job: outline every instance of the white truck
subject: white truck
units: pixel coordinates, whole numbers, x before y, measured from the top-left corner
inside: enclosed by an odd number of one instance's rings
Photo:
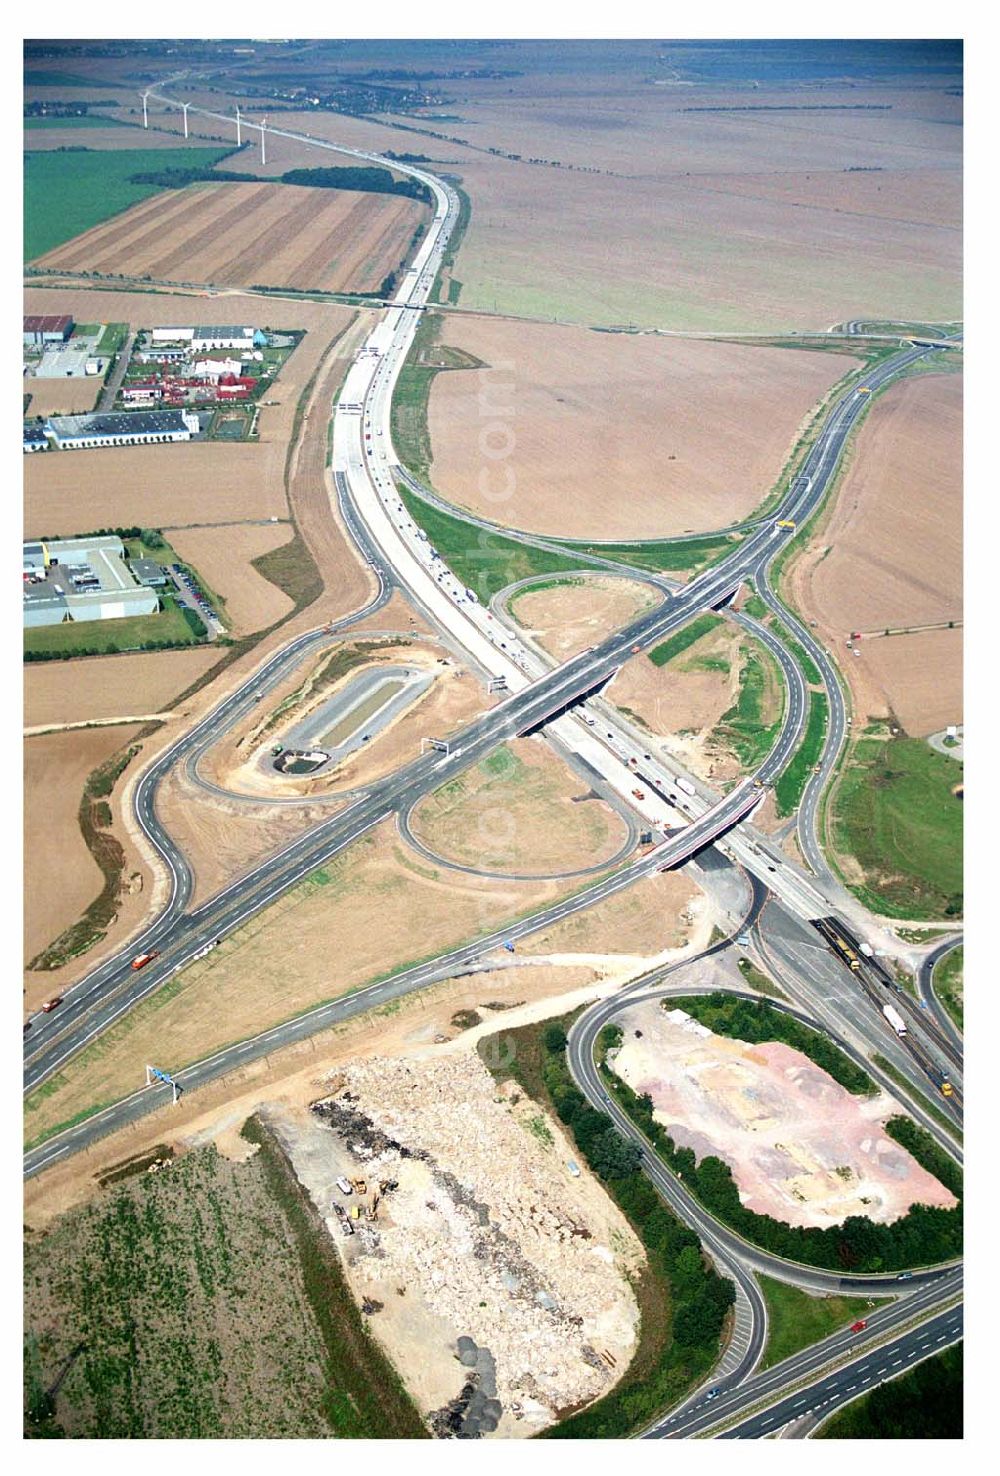
[[[882,1007],[882,1013],[898,1036],[902,1037],[907,1034],[907,1029],[905,1021],[899,1013],[892,1005],[887,1004]]]
[[[676,787],[684,793],[690,796],[696,796],[696,791],[694,786],[690,781],[685,778],[676,778]]]

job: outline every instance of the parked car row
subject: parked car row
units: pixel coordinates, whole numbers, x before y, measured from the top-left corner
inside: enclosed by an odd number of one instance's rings
[[[179,590],[186,591],[196,604],[201,612],[214,619],[218,619],[214,609],[204,592],[190,573],[181,564],[174,564],[170,566],[175,585]]]

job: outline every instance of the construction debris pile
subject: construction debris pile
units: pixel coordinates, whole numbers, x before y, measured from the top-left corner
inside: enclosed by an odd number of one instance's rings
[[[419,1357],[443,1359],[453,1397],[428,1415],[438,1436],[529,1435],[565,1411],[602,1395],[625,1370],[634,1351],[638,1311],[628,1276],[641,1266],[642,1251],[628,1224],[589,1175],[575,1176],[568,1166],[572,1152],[558,1128],[511,1083],[500,1089],[473,1051],[427,1060],[358,1060],[339,1068],[336,1094],[314,1106],[314,1114],[333,1131],[342,1167],[347,1149],[356,1168],[338,1178],[331,1208],[346,1232],[336,1237],[358,1297],[415,1311],[414,1298],[431,1314],[438,1348],[423,1347]],[[407,1358],[393,1343],[388,1311],[379,1313],[372,1325],[405,1373]]]

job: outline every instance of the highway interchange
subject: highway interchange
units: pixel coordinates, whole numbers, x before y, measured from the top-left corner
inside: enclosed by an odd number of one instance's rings
[[[662,838],[655,847],[567,899],[490,935],[219,1052],[178,1074],[185,1091],[428,983],[479,969],[490,950],[598,901],[653,871],[699,859],[699,878],[710,890],[727,871],[745,888],[746,909],[718,950],[738,946],[769,968],[801,1012],[893,1091],[935,1138],[960,1159],[959,1135],[926,1110],[927,1073],[887,1026],[876,1005],[809,927],[810,919],[829,915],[847,896],[826,864],[816,832],[817,805],[847,739],[849,719],[842,689],[828,653],[772,593],[768,576],[776,558],[825,498],[851,430],[874,393],[932,350],[932,344],[907,345],[869,369],[833,404],[779,507],[765,521],[742,526],[743,537],[723,558],[681,587],[641,572],[663,595],[655,607],[589,651],[557,666],[463,588],[403,509],[395,484],[404,477],[391,443],[391,396],[430,294],[459,208],[454,190],[424,170],[283,130],[267,130],[410,174],[427,186],[435,200],[435,215],[394,302],[355,359],[333,411],[334,469],[339,515],[375,576],[377,592],[362,610],[289,642],[150,765],[134,789],[134,814],[169,879],[167,902],[139,936],[67,991],[59,1013],[36,1017],[25,1041],[25,1091],[34,1090],[124,1013],[180,970],[208,943],[224,937],[331,857],[390,816],[403,823],[420,798],[471,766],[511,736],[540,730],[564,757],[570,756]],[[398,770],[193,911],[191,868],[155,811],[158,786],[177,762],[191,765],[309,654],[386,604],[398,588],[474,671],[500,687],[500,701],[449,739],[448,751],[427,753]],[[738,616],[771,649],[785,676],[787,696],[779,738],[755,776],[723,796],[689,784],[661,761],[642,759],[643,803],[632,799],[642,738],[599,694],[636,647],[648,650],[706,610],[724,608],[743,586],[751,586],[820,669],[830,711],[823,755],[798,808],[797,835],[810,872],[795,866],[747,822],[797,747],[807,715],[807,693],[800,666],[778,633]],[[734,1336],[707,1397],[704,1390],[664,1416],[643,1438],[719,1434],[726,1438],[758,1438],[853,1397],[857,1390],[961,1335],[960,1268],[918,1269],[897,1298],[872,1317],[862,1339],[840,1333],[763,1374],[754,1373],[766,1341],[767,1320],[755,1270],[820,1291],[849,1280],[856,1290],[885,1292],[885,1278],[841,1278],[775,1261],[715,1222],[644,1143],[643,1168],[660,1194],[699,1235],[709,1254],[737,1286]],[[570,1038],[570,1067],[585,1094],[629,1136],[637,1131],[604,1090],[592,1056],[598,1031],[629,999],[658,997],[670,990],[665,975],[641,979],[579,1016]],[[149,1086],[25,1154],[25,1174],[31,1176],[170,1100],[168,1087]],[[930,988],[933,961],[958,941],[950,938],[928,959],[918,981],[928,1014],[912,1024],[928,1057],[960,1081],[961,1040]],[[907,1084],[882,1078],[869,1059],[874,1048]],[[155,948],[161,955],[138,975],[129,966],[134,953]],[[225,115],[190,106],[190,113],[231,122]]]

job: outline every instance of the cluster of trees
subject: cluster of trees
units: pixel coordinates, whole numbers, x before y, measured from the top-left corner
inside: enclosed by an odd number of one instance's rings
[[[918,1204],[893,1224],[878,1224],[864,1216],[850,1216],[839,1226],[820,1228],[792,1226],[744,1207],[729,1165],[712,1154],[698,1162],[692,1148],[679,1147],[653,1116],[653,1103],[648,1094],[636,1095],[626,1083],[606,1071],[608,1083],[634,1122],[653,1143],[661,1157],[710,1213],[750,1242],[782,1258],[825,1269],[869,1273],[896,1271],[956,1259],[962,1252],[962,1206],[946,1209]],[[893,1118],[885,1130],[960,1199],[961,1176],[928,1134],[909,1119]]]
[[[963,1347],[959,1344],[919,1365],[903,1376],[881,1385],[840,1412],[817,1436],[822,1439],[891,1439],[958,1440],[963,1438]]]
[[[718,1275],[702,1253],[698,1237],[668,1210],[639,1168],[639,1149],[620,1136],[608,1116],[591,1108],[571,1079],[565,1057],[566,1036],[561,1024],[551,1024],[543,1031],[543,1078],[559,1117],[568,1127],[583,1158],[602,1179],[643,1242],[655,1273],[670,1285],[672,1326],[655,1366],[630,1371],[610,1394],[548,1432],[549,1438],[618,1438],[632,1433],[704,1374],[714,1363],[725,1318],[736,1297],[732,1282]]]
[[[281,182],[315,188],[330,188],[399,195],[417,199],[426,203],[432,203],[433,197],[428,187],[413,179],[395,179],[390,171],[376,166],[349,166],[302,168],[286,171],[281,177]]]
[[[715,1033],[753,1043],[780,1041],[803,1053],[847,1090],[856,1095],[871,1095],[877,1090],[869,1075],[824,1036],[762,1000],[748,1001],[718,991],[708,996],[698,996],[672,1001]]]

